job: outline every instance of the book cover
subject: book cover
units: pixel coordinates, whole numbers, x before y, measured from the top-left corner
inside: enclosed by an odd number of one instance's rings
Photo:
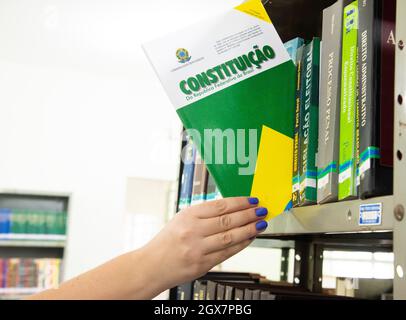
[[[199,152],[196,152],[196,155],[194,168],[193,183],[191,205],[195,205],[204,202],[206,199],[206,194],[208,178],[208,172]]]
[[[289,55],[294,63],[297,64],[298,58],[298,49],[304,45],[304,39],[298,37],[298,38],[293,39],[285,43],[284,44],[285,47]]]
[[[309,205],[317,202],[317,176],[316,157],[318,146],[319,88],[320,60],[320,38],[314,38],[311,42],[305,46],[302,61],[301,100],[299,140],[299,173],[300,177],[299,200],[299,205]]]
[[[361,199],[392,194],[393,190],[393,168],[381,166],[380,125],[382,116],[380,106],[381,96],[380,92],[381,76],[381,24],[382,2],[375,0],[365,0],[359,3],[359,31],[358,35],[359,51],[359,71],[358,75],[359,81],[358,104],[360,119],[360,159],[359,170],[360,182],[359,191]]]
[[[355,1],[344,8],[343,19],[342,54],[341,98],[340,115],[340,141],[339,164],[339,200],[343,200],[357,197],[356,160],[356,114],[357,92],[357,65],[358,9],[358,1]]]
[[[298,50],[296,56],[296,69],[295,98],[295,108],[294,131],[293,153],[292,188],[292,206],[295,207],[299,205],[300,191],[300,175],[299,171],[300,159],[300,146],[299,142],[300,124],[300,113],[302,101],[301,96],[302,71],[303,65],[303,58],[304,44]]]
[[[319,122],[319,140],[317,160],[318,170],[318,180],[317,203],[323,203],[333,202],[338,200],[338,165],[339,161],[340,117],[341,79],[342,33],[342,19],[345,0],[338,0],[337,2],[323,11],[322,48],[320,75]]]
[[[380,148],[381,154],[380,163],[382,166],[393,167],[394,151],[394,106],[395,84],[395,80],[394,76],[395,72],[395,52],[397,43],[396,42],[396,0],[382,0],[381,39],[381,65],[380,88],[381,95],[380,100]]]
[[[254,196],[260,199],[260,205],[267,207],[269,212],[268,219],[276,216],[291,208],[293,133],[295,82],[295,66],[291,59],[261,2],[257,0],[250,0],[225,13],[144,45],[144,49],[158,76],[184,125],[200,152],[223,197],[246,196]]]
[[[178,202],[178,206],[179,210],[181,210],[187,207],[191,204],[192,191],[193,187],[193,179],[194,171],[195,163],[194,165],[196,154],[196,149],[193,144],[189,137],[187,139],[187,144],[183,150],[182,158],[183,160],[183,170],[181,180],[181,188]]]

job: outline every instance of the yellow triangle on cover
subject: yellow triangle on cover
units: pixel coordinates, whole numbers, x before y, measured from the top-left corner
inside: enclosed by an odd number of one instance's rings
[[[251,191],[251,196],[259,198],[260,202],[259,205],[268,209],[268,215],[265,220],[269,220],[290,209],[292,196],[293,144],[293,139],[268,127],[263,126],[262,131],[255,173]]]
[[[262,4],[261,0],[249,0],[234,8],[235,9],[265,21],[269,23],[273,23],[272,22],[267,13],[263,5]]]

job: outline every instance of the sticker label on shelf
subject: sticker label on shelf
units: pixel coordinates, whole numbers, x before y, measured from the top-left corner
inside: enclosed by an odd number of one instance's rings
[[[368,204],[360,205],[359,218],[359,225],[362,226],[372,226],[381,225],[382,223],[382,203],[379,203],[375,204]]]

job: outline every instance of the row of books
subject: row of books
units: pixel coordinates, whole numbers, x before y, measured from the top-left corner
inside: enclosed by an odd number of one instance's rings
[[[349,299],[347,298],[328,295],[312,293],[302,287],[294,286],[286,283],[275,283],[270,281],[258,274],[246,273],[210,272],[205,276],[190,283],[187,283],[177,287],[177,299],[180,300],[296,300],[294,299],[306,300]]]
[[[60,281],[61,259],[51,258],[32,259],[30,258],[0,258],[0,292],[7,292],[7,289],[41,289],[54,288],[58,286]]]
[[[66,230],[67,212],[49,212],[39,211],[17,210],[6,208],[0,208],[0,238],[5,239],[10,238],[11,235],[66,235]]]
[[[360,1],[338,0],[335,4],[323,11],[323,19],[322,42],[318,37],[308,41],[298,38],[285,44],[297,68],[295,106],[295,122],[292,201],[294,206],[299,206],[353,199],[358,197],[364,199],[372,197],[392,194],[393,190],[394,82],[395,32],[396,0],[364,0]]]
[[[182,168],[180,190],[178,202],[178,209],[180,210],[189,206],[201,203],[207,201],[215,200],[221,197],[219,190],[217,189],[215,181],[209,173],[205,164],[195,146],[188,135],[184,131],[184,139],[187,142],[182,153],[183,169]]]

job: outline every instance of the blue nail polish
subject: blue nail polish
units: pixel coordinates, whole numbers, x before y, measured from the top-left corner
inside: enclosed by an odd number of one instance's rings
[[[251,205],[255,205],[259,203],[259,199],[257,198],[248,198],[248,201]]]
[[[268,210],[265,208],[259,208],[255,210],[256,216],[259,217],[264,217],[268,214]]]
[[[268,226],[268,223],[265,221],[261,221],[257,223],[256,226],[257,231],[261,231],[265,230]]]

